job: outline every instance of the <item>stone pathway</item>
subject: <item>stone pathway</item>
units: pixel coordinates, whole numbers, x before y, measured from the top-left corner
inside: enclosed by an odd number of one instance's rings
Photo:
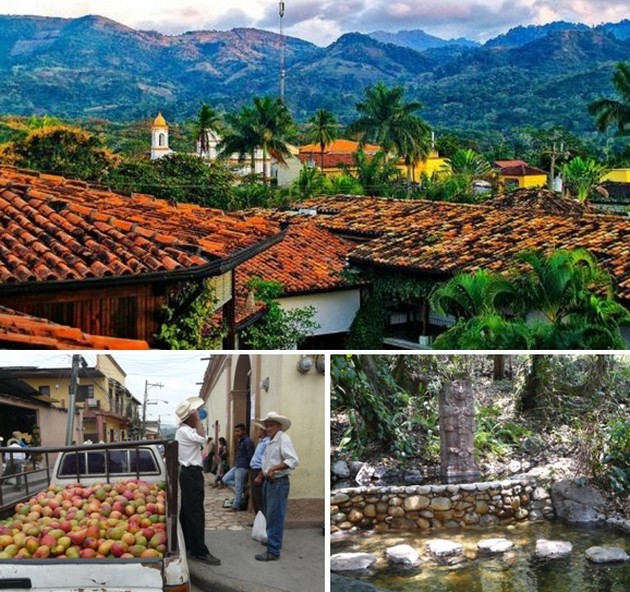
[[[251,529],[248,524],[253,522],[254,516],[251,511],[230,512],[222,506],[225,499],[234,497],[234,493],[232,489],[226,486],[222,488],[211,488],[216,477],[211,473],[204,473],[205,487],[205,495],[204,502],[206,523],[205,528],[208,530],[240,530]]]

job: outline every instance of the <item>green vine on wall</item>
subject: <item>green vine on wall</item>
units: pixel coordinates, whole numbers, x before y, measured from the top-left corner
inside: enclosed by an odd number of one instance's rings
[[[199,284],[188,284],[180,288],[169,300],[169,304],[163,308],[164,319],[157,337],[172,350],[202,349],[221,349],[223,338],[227,332],[216,309],[217,299],[215,291],[209,281],[205,280]]]
[[[361,307],[352,323],[346,343],[347,349],[382,349],[385,325],[388,311],[392,306],[425,300],[435,285],[435,281],[419,280],[402,274],[392,273],[371,276],[371,291],[363,300]]]

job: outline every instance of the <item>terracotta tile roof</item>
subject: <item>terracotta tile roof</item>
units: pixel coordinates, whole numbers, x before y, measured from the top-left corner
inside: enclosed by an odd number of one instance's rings
[[[521,166],[523,165],[527,165],[526,161],[520,160],[497,160],[493,162],[493,168],[501,169]]]
[[[547,172],[541,169],[525,164],[521,164],[513,166],[504,167],[499,170],[499,174],[502,176],[534,176],[547,175]]]
[[[225,258],[236,257],[279,234],[279,225],[259,217],[246,218],[238,214],[226,214],[221,211],[187,204],[174,204],[145,195],[122,196],[105,189],[51,175],[41,175],[0,166],[0,285],[40,282],[128,276],[201,268]]]
[[[322,227],[349,236],[375,237],[354,249],[349,255],[349,261],[390,267],[429,274],[450,275],[460,271],[471,271],[483,267],[498,271],[506,270],[516,253],[526,250],[542,250],[546,252],[560,248],[569,249],[581,247],[589,250],[612,275],[616,283],[616,292],[619,299],[630,300],[630,217],[585,213],[581,215],[554,214],[530,208],[512,207],[497,208],[492,206],[420,201],[399,201],[375,198],[339,197],[323,197],[303,204],[327,215],[317,216]]]
[[[522,188],[486,201],[485,200],[484,205],[500,208],[522,208],[539,211],[544,211],[548,213],[582,215],[586,213],[595,213],[594,209],[587,205],[583,204],[572,198],[564,196],[549,190],[540,188]]]
[[[349,286],[348,282],[341,275],[345,267],[347,255],[356,244],[318,226],[318,219],[310,216],[298,216],[292,218],[286,235],[283,240],[239,266],[237,270],[237,293],[242,294],[246,293],[245,283],[252,277],[258,275],[264,279],[279,281],[284,285],[283,295],[287,296],[328,291]]]
[[[76,349],[125,350],[150,349],[146,341],[126,339],[98,336],[87,334],[76,328],[57,324],[47,320],[22,313],[0,306],[0,346],[10,347],[14,349]]]
[[[345,139],[336,139],[325,147],[325,153],[344,154],[342,153],[351,154],[357,152],[360,146],[359,142]],[[320,144],[307,144],[309,145],[299,146],[299,153],[301,154],[320,153]],[[364,144],[362,148],[366,154],[373,154],[381,150],[380,145]]]

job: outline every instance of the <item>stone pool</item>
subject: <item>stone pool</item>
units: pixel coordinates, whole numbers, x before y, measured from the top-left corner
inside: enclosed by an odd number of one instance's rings
[[[385,590],[400,592],[420,591],[425,592],[630,592],[630,561],[619,561],[611,563],[595,563],[587,558],[587,550],[593,547],[618,548],[630,554],[630,536],[621,531],[610,528],[569,524],[558,520],[534,522],[525,521],[507,526],[481,527],[423,532],[419,531],[406,532],[340,531],[331,535],[331,555],[346,553],[367,553],[377,561],[363,571],[338,571],[342,575],[369,582]],[[418,558],[411,567],[393,563],[387,558],[386,549],[406,545],[418,553]],[[567,543],[573,548],[564,556],[545,558],[537,554],[537,543],[543,540]],[[430,551],[430,542],[439,540],[463,546],[459,554],[438,556]],[[479,550],[478,543],[493,538],[505,539],[513,545],[507,550],[492,552]]]

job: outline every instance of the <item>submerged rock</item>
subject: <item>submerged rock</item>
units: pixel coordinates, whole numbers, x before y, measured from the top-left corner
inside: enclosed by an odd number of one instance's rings
[[[350,553],[340,553],[332,555],[330,559],[330,568],[332,572],[351,571],[359,571],[367,569],[376,563],[376,558],[367,553]]]
[[[507,539],[503,538],[493,538],[489,539],[480,540],[477,544],[479,551],[491,553],[503,553],[513,548],[514,544]]]
[[[427,547],[431,555],[437,558],[441,558],[461,555],[464,548],[462,544],[442,539],[437,539],[427,542]]]
[[[573,548],[572,543],[565,541],[555,541],[544,539],[540,539],[536,541],[536,556],[542,558],[554,558],[563,557],[570,554]]]
[[[624,562],[629,560],[630,558],[627,553],[623,549],[616,547],[608,547],[594,546],[587,549],[585,553],[586,557],[593,563],[605,563]]]
[[[369,583],[349,578],[336,574],[331,574],[331,592],[385,592],[383,589]]]
[[[411,545],[401,544],[386,549],[386,555],[390,562],[407,566],[413,566],[418,562],[419,554]]]

